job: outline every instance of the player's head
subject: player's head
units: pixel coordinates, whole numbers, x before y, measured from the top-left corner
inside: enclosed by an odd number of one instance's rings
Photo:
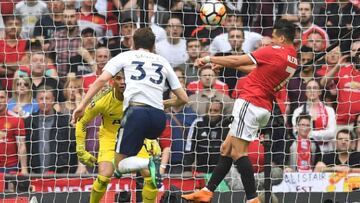
[[[133,45],[135,50],[142,49],[146,49],[150,51],[152,51],[154,50],[155,40],[155,36],[151,29],[152,28],[139,28],[134,32],[133,39],[134,44]]]
[[[346,129],[343,129],[339,131],[336,136],[336,151],[340,153],[349,152],[351,148],[352,134],[350,130]]]
[[[294,39],[295,35],[295,25],[287,20],[281,19],[277,21],[276,20],[274,27],[272,35],[272,42],[274,45],[293,44]]]
[[[308,138],[309,134],[311,130],[311,120],[312,120],[310,115],[306,113],[301,113],[296,119],[296,125],[298,136],[302,138]]]
[[[7,91],[4,90],[6,89],[0,88],[0,112],[2,113],[6,110],[7,106],[7,100],[8,98]]]
[[[125,78],[124,73],[125,72],[121,71],[116,75],[114,76],[112,80],[113,80],[113,86],[117,92],[122,93],[125,91]]]

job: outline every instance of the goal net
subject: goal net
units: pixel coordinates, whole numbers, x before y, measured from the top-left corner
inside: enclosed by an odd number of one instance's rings
[[[200,69],[194,65],[197,58],[208,56],[223,56],[248,54],[272,45],[273,25],[280,18],[290,21],[296,26],[294,45],[297,51],[297,58],[288,59],[298,64],[298,68],[284,86],[277,88],[270,118],[266,126],[260,129],[256,139],[249,143],[248,156],[253,166],[258,194],[262,202],[355,202],[360,200],[360,127],[360,39],[360,2],[355,0],[325,0],[280,1],[260,0],[252,1],[230,0],[219,1],[226,6],[226,17],[220,25],[207,25],[200,18],[201,5],[208,1],[174,0],[165,1],[159,0],[9,0],[0,3],[0,202],[88,202],[93,184],[99,172],[98,165],[88,167],[80,163],[77,156],[76,130],[71,121],[72,112],[80,103],[91,86],[102,72],[106,63],[117,55],[132,49],[134,31],[141,27],[150,27],[156,36],[154,52],[168,60],[189,96],[188,105],[165,109],[167,117],[167,126],[158,141],[162,150],[163,187],[159,189],[156,202],[185,202],[180,196],[205,187],[219,159],[222,142],[226,139],[231,122],[234,103],[241,97],[241,81],[248,73],[224,67],[215,72],[210,66]],[[143,202],[141,192],[145,182],[139,173],[130,173],[119,178],[111,177],[106,193],[100,202]],[[244,186],[234,165],[218,187],[212,202],[246,202]],[[85,149],[98,159],[101,155],[99,130],[105,115],[105,109],[87,123]],[[168,90],[164,95],[164,99],[175,98]],[[114,120],[112,125],[120,125],[120,118]],[[267,86],[261,83],[265,79],[259,79],[259,86]],[[274,47],[273,57],[279,57]],[[273,58],[269,58],[262,63],[269,63]]]

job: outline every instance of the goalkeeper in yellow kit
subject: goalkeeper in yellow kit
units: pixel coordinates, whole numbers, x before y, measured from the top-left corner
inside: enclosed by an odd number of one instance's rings
[[[121,72],[113,78],[113,88],[106,90],[95,98],[87,108],[86,108],[84,116],[76,123],[76,132],[77,154],[80,162],[90,167],[94,167],[94,163],[98,162],[98,175],[96,180],[93,185],[90,197],[90,203],[99,203],[106,191],[107,186],[114,172],[114,168],[113,161],[115,157],[115,148],[117,133],[118,133],[123,115],[123,93],[125,89],[124,74]],[[98,115],[102,115],[102,124],[99,131],[99,140],[100,144],[98,156],[98,159],[85,150],[86,128],[88,123]],[[145,182],[142,194],[144,202],[151,203],[155,201],[158,189],[153,184],[150,177],[144,177]],[[161,150],[156,140],[145,140],[144,146],[137,156],[144,158],[149,158],[149,154],[147,150],[151,150],[152,154],[161,154]],[[141,173],[145,175],[149,173]]]

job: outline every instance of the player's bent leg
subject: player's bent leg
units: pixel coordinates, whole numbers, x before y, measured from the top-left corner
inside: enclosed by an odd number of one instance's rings
[[[150,176],[150,174],[148,170],[143,170],[142,169],[141,174],[144,178],[144,181],[142,193],[142,198],[144,203],[152,203],[156,202],[156,198],[158,193],[158,188],[154,186],[154,185]]]
[[[108,183],[109,183],[114,170],[112,162],[102,161],[104,162],[99,162],[99,173],[97,177],[97,178],[93,184],[93,185],[90,197],[90,203],[96,203],[100,202],[106,191]]]
[[[149,164],[149,159],[147,159],[135,156],[131,156],[121,160],[118,165],[118,169],[116,170],[122,174],[129,173],[137,171],[144,169],[147,169]]]

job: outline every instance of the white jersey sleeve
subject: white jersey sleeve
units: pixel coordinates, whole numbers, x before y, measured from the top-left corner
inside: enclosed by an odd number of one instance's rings
[[[126,52],[119,54],[110,60],[108,61],[103,70],[105,70],[111,74],[113,76],[114,76],[124,68],[127,63],[127,59],[126,54],[127,56]]]

